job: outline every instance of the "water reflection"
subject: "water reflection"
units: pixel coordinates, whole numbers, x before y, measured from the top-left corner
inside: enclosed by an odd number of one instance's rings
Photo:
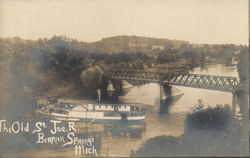
[[[124,125],[104,125],[105,136],[106,135],[108,135],[114,137],[119,137],[117,138],[121,137],[134,138],[141,138],[142,136],[142,134],[145,130],[145,125],[136,125],[132,126]]]

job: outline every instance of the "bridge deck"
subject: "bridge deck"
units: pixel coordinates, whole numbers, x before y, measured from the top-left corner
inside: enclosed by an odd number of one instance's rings
[[[208,89],[220,91],[232,92],[235,88],[239,86],[239,83],[238,78],[234,77],[222,76],[207,75],[199,74],[180,74],[165,72],[150,72],[144,71],[124,70],[113,70],[107,75],[109,75],[111,79],[124,80],[131,81],[152,82],[156,83],[173,85],[191,87],[195,88]]]

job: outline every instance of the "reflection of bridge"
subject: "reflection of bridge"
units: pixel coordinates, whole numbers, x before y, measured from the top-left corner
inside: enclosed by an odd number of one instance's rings
[[[237,98],[236,89],[238,86],[239,88],[239,83],[238,78],[234,77],[220,76],[211,75],[195,74],[184,74],[180,73],[164,72],[150,72],[146,71],[124,70],[111,70],[107,75],[109,76],[111,80],[125,80],[130,82],[134,82],[149,83],[151,82],[160,84],[160,98],[162,98],[162,95],[165,94],[167,99],[171,97],[171,93],[172,85],[182,86],[196,88],[212,90],[230,92],[233,94],[232,104],[233,108],[234,111]]]

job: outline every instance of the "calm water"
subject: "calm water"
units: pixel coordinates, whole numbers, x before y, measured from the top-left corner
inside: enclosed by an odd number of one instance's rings
[[[164,115],[159,115],[159,105],[154,105],[155,99],[159,98],[159,86],[153,83],[138,87],[134,87],[125,97],[129,103],[129,101],[150,105],[150,107],[147,111],[146,116],[146,126],[140,138],[136,138],[120,137],[116,138],[108,137],[104,137],[105,142],[103,146],[110,147],[110,154],[113,156],[128,156],[131,149],[135,150],[144,142],[148,139],[156,136],[165,135],[178,136],[183,134],[184,127],[183,126],[185,118],[186,113],[190,112],[193,105],[197,104],[198,99],[202,99],[204,105],[215,106],[218,104],[232,104],[232,97],[231,93],[215,91],[184,87],[173,86],[185,94],[182,97],[172,105],[169,113]],[[239,77],[236,68],[231,67],[227,67],[220,65],[212,65],[214,66],[209,66],[204,69],[197,68],[189,73],[205,74],[225,76],[230,76]]]
[[[159,112],[159,105],[155,104],[155,102],[159,97],[159,86],[153,83],[137,87],[133,87],[126,95],[121,97],[121,100],[128,102],[134,102],[142,104],[146,104],[147,109],[146,112],[145,126],[131,126],[127,127],[121,126],[115,126],[91,124],[92,123],[87,124],[79,123],[79,127],[83,127],[81,133],[88,134],[95,137],[100,144],[100,152],[104,152],[108,153],[108,156],[129,156],[132,150],[136,150],[145,142],[150,138],[161,135],[178,136],[182,135],[184,130],[184,122],[186,114],[191,111],[191,107],[197,104],[198,99],[202,99],[204,105],[214,106],[217,104],[230,104],[231,106],[232,99],[231,93],[207,90],[192,88],[173,86],[185,94],[181,98],[172,105],[168,114],[160,115]],[[230,76],[239,77],[236,68],[219,65],[211,65],[213,66],[208,66],[204,69],[197,68],[189,73],[205,74],[225,76]],[[69,149],[61,149],[54,151],[46,149],[30,153],[27,155],[34,157],[38,153],[45,156],[68,155],[72,156],[74,153]]]

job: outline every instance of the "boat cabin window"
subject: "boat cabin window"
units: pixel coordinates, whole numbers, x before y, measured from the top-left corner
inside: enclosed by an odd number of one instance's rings
[[[53,109],[49,109],[49,112],[52,113],[56,110]]]

